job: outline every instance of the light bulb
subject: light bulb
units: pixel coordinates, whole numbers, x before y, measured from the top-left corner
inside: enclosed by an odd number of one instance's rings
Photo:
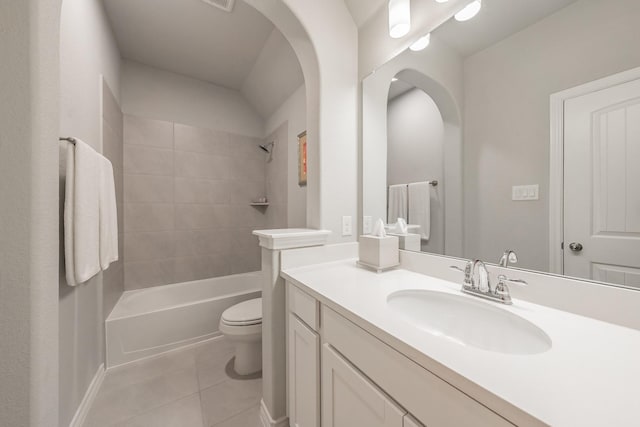
[[[415,51],[420,51],[426,48],[430,43],[430,38],[431,34],[429,33],[415,41],[414,43],[410,45],[410,50]]]
[[[463,9],[455,15],[455,20],[462,22],[469,20],[476,16],[480,10],[482,5],[480,0],[475,0],[469,4]]]
[[[389,33],[391,38],[400,38],[406,35],[410,30],[410,0],[389,0],[388,6],[389,12]]]

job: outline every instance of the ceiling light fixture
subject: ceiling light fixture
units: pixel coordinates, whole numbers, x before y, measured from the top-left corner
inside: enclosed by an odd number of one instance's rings
[[[414,43],[410,45],[409,49],[413,51],[420,51],[425,49],[430,43],[430,41],[431,33],[429,33],[415,41]]]
[[[481,9],[482,5],[481,0],[475,0],[470,3],[464,8],[454,16],[457,21],[463,22],[471,19],[476,16]]]
[[[410,0],[389,0],[388,6],[389,14],[389,35],[393,38],[400,38],[406,35],[410,30]]]

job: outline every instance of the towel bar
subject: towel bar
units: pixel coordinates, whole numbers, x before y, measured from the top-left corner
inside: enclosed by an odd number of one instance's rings
[[[75,145],[76,141],[76,139],[72,137],[61,137],[60,136],[59,141],[67,141]]]

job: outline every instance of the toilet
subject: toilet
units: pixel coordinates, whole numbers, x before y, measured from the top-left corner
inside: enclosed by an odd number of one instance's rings
[[[219,329],[230,341],[234,345],[235,352],[234,371],[240,375],[249,375],[258,372],[262,369],[262,298],[256,298],[239,303],[225,310],[222,315],[220,320]]]

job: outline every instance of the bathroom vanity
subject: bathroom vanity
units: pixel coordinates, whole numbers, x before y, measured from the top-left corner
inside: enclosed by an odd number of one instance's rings
[[[640,331],[516,299],[511,307],[460,293],[460,284],[402,269],[377,274],[357,266],[354,258],[312,265],[287,267],[283,265],[282,276],[286,280],[288,329],[288,389],[290,425],[302,427],[361,426],[534,426],[631,426],[640,424],[640,411],[636,403],[640,385],[640,367],[636,361],[640,351]],[[444,309],[431,316],[438,306]]]

